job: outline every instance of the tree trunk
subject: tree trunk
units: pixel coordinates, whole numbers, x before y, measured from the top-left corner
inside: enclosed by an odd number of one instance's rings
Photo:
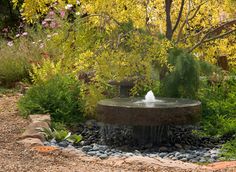
[[[165,4],[166,20],[166,38],[169,40],[171,40],[173,35],[172,25],[171,18],[171,10],[172,0],[165,0]]]

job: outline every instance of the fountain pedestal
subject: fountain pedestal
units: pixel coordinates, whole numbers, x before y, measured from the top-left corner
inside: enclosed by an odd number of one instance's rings
[[[169,127],[168,125],[165,125],[161,126],[134,126],[133,129],[133,138],[139,146],[140,145],[145,145],[150,143],[153,145],[158,145],[165,142],[168,142],[170,136],[168,132]]]
[[[146,102],[141,98],[116,98],[114,99],[109,99],[98,102],[97,110],[98,114],[98,120],[104,123],[104,124],[126,126],[131,126],[133,131],[133,137],[138,143],[142,144],[143,142],[147,143],[158,144],[163,141],[168,140],[168,125],[183,125],[194,124],[200,121],[201,115],[201,103],[198,101],[186,99],[162,98],[158,98],[158,101],[152,102]]]
[[[134,86],[134,82],[132,81],[124,80],[119,82],[117,81],[112,80],[112,81],[109,82],[109,84],[114,85],[119,87],[119,93],[121,98],[125,98],[126,96],[126,98],[132,95],[130,95],[131,90]]]

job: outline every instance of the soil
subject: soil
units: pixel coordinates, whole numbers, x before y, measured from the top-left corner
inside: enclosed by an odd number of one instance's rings
[[[116,172],[135,171],[147,171],[176,172],[205,171],[209,171],[236,172],[236,162],[231,162],[212,164],[208,167],[185,163],[178,161],[173,161],[161,159],[155,159],[139,157],[123,158],[110,158],[103,160],[98,158],[88,157],[84,155],[78,156],[66,156],[58,151],[50,153],[41,153],[33,149],[24,147],[17,143],[25,127],[29,124],[29,120],[25,119],[20,116],[16,105],[20,95],[16,94],[14,95],[5,95],[0,98],[0,172],[71,172],[105,172],[118,171]]]

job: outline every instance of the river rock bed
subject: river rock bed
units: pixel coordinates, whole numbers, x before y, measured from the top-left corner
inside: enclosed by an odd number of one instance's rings
[[[220,153],[220,147],[221,146],[210,149],[212,148],[208,148],[188,149],[181,149],[173,151],[172,150],[174,149],[162,146],[158,148],[159,150],[150,149],[142,150],[134,150],[128,151],[123,147],[113,148],[109,146],[105,145],[101,145],[94,143],[90,145],[80,146],[72,146],[69,142],[65,141],[60,142],[58,143],[54,140],[50,141],[52,142],[44,142],[45,145],[49,146],[58,146],[62,148],[71,147],[71,148],[75,148],[79,150],[81,150],[85,153],[90,156],[96,156],[102,159],[105,159],[111,156],[118,157],[144,156],[152,158],[158,157],[163,158],[168,158],[174,160],[180,160],[185,162],[200,163],[207,163],[220,161],[221,158]],[[176,146],[181,146],[177,144]]]
[[[69,141],[64,141],[57,143],[54,139],[49,142],[48,141],[44,142],[45,145],[50,146],[58,146],[62,148],[68,147],[72,147],[81,150],[85,153],[90,156],[96,156],[105,159],[111,156],[120,157],[140,156],[144,156],[154,158],[156,157],[167,158],[174,160],[180,160],[185,162],[200,163],[207,163],[220,161],[222,158],[220,154],[220,149],[222,144],[226,142],[230,138],[218,138],[202,137],[200,138],[192,134],[192,130],[197,128],[192,126],[185,127],[177,126],[171,128],[171,132],[173,132],[173,138],[171,138],[170,143],[167,143],[157,146],[150,144],[139,146],[141,145],[135,145],[132,139],[129,141],[129,132],[124,131],[117,128],[113,131],[111,139],[108,144],[104,144],[105,141],[101,139],[100,125],[99,125],[93,120],[80,125],[78,129],[77,133],[83,135],[83,141],[76,145],[72,145]],[[128,136],[125,137],[126,133]]]

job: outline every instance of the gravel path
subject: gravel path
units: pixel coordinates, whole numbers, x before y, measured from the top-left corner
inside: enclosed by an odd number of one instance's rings
[[[13,96],[4,96],[0,97],[0,172],[94,172],[109,172],[113,171],[117,172],[136,171],[147,171],[149,172],[154,171],[171,172],[204,171],[208,171],[203,169],[199,170],[187,169],[182,168],[157,165],[150,163],[147,165],[142,164],[135,160],[124,160],[120,161],[107,159],[107,160],[94,159],[90,157],[69,157],[54,153],[55,154],[41,154],[17,144],[16,142],[24,129],[29,123],[29,121],[19,116],[17,111],[16,104],[19,98],[18,94]]]

